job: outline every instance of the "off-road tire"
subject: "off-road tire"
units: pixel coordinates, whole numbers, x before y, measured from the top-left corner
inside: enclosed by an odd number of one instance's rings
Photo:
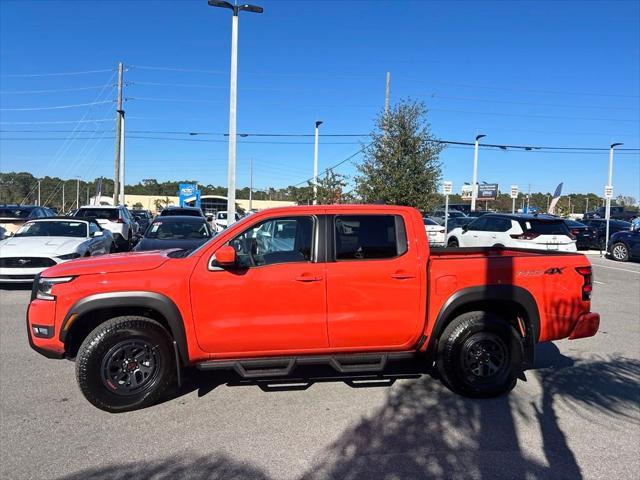
[[[80,346],[76,359],[76,378],[81,391],[87,400],[99,409],[113,413],[117,413],[144,408],[157,402],[168,389],[176,383],[176,361],[170,337],[165,328],[156,321],[140,316],[120,316],[102,323],[89,334]],[[110,388],[104,377],[107,370],[104,363],[113,358],[111,352],[127,342],[135,342],[148,345],[152,354],[154,369],[138,392],[122,394],[112,382]]]
[[[520,336],[514,327],[493,313],[478,311],[463,313],[452,321],[444,330],[438,340],[436,364],[441,380],[450,390],[461,395],[474,398],[489,398],[499,396],[512,390],[522,369],[523,349]],[[470,360],[482,345],[489,346],[488,351],[493,353],[489,355],[488,368],[477,366],[476,370],[489,370],[499,363],[499,367],[495,373],[484,377],[473,372],[473,360]],[[495,360],[498,356],[503,359],[499,362]]]

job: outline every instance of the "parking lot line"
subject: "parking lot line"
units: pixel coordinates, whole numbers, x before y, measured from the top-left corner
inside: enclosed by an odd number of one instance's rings
[[[593,263],[592,262],[592,266],[595,266],[609,269],[623,271],[629,272],[637,274],[640,274],[640,271],[633,270],[629,269],[625,269],[616,267],[607,266],[599,264]]]

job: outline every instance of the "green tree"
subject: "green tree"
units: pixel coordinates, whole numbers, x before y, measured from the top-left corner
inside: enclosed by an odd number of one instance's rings
[[[438,157],[444,146],[435,141],[430,131],[430,125],[427,120],[427,108],[423,102],[405,100],[394,106],[387,115],[380,113],[377,118],[374,129],[371,134],[372,142],[364,149],[364,162],[357,166],[359,174],[355,179],[357,195],[365,202],[383,201],[392,204],[412,206],[425,211],[438,201],[437,188],[441,175],[441,165]]]
[[[344,203],[345,199],[344,193],[344,189],[347,185],[347,176],[335,172],[331,169],[328,169],[323,177],[318,177],[317,194],[317,204],[322,205]],[[298,204],[305,205],[313,203],[313,182],[309,181],[307,186],[296,190],[295,200]]]
[[[141,202],[137,202],[131,207],[135,210],[140,210],[144,208],[143,204]]]

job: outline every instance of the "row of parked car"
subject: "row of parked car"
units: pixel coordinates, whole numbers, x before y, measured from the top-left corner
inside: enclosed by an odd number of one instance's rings
[[[499,247],[569,251],[593,249],[604,250],[606,243],[606,220],[598,218],[590,218],[581,222],[549,215],[504,214],[488,212],[473,212],[469,215],[452,209],[448,214],[446,233],[444,225],[444,211],[435,211],[434,215],[424,218],[425,229],[431,245],[437,247]],[[631,229],[632,223],[620,220],[609,220],[609,242],[608,253],[614,260],[625,261],[634,258],[640,258],[640,231]]]
[[[175,248],[186,249],[196,248],[215,235],[215,231],[200,209],[191,207],[168,207],[155,217],[147,210],[129,210],[123,206],[100,206],[88,205],[72,211],[65,216],[58,216],[48,208],[34,206],[5,205],[0,208],[0,226],[2,234],[0,242],[0,282],[31,282],[36,275],[46,268],[74,259],[118,252],[151,250]]]

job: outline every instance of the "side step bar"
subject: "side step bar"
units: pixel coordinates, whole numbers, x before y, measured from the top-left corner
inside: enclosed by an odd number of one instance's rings
[[[416,358],[416,352],[390,352],[359,354],[346,354],[286,357],[269,357],[256,359],[212,360],[197,363],[196,368],[203,371],[216,370],[233,370],[240,376],[247,379],[289,376],[298,365],[328,365],[338,372],[345,374],[368,372],[383,372],[390,361],[412,360]]]

